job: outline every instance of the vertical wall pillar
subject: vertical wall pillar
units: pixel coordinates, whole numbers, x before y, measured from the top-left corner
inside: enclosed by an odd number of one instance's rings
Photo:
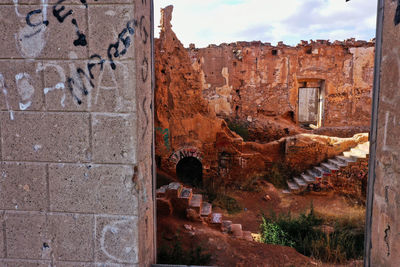
[[[4,0],[0,5],[0,189],[0,266],[104,266],[146,266],[155,261],[152,173],[153,164],[152,67],[152,32],[151,28],[152,0],[79,0]]]
[[[400,113],[398,106],[400,102],[399,84],[400,78],[400,1],[380,0],[378,4],[378,23],[376,49],[374,95],[371,138],[371,147],[367,215],[367,229],[365,266],[397,266],[400,261],[400,224],[399,220],[400,214],[400,141],[399,137],[400,131],[399,123]]]

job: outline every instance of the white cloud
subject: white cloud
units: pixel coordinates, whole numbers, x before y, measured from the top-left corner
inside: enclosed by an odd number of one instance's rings
[[[172,24],[174,30],[181,41],[186,47],[190,43],[195,43],[197,47],[204,47],[211,43],[218,44],[224,42],[246,41],[259,40],[274,43],[282,40],[287,44],[296,45],[300,40],[321,39],[341,40],[353,37],[368,40],[374,37],[375,32],[376,0],[352,0],[348,3],[343,0],[284,0],[278,1],[264,0],[154,0],[155,8],[155,21],[157,27],[160,17],[159,8],[172,4],[174,8]],[[155,32],[158,37],[158,27]]]

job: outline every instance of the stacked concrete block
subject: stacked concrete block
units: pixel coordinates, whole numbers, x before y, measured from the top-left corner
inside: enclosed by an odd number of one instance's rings
[[[0,212],[0,266],[147,266],[154,261],[154,207],[152,181],[153,166],[152,147],[153,118],[152,113],[152,61],[151,0],[107,0],[103,1],[47,0],[5,0],[1,2],[0,45]]]

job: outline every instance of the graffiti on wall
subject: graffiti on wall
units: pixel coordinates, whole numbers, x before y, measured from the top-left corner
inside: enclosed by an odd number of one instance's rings
[[[167,151],[170,151],[169,133],[169,129],[167,128],[164,129],[160,127],[155,127],[156,132],[158,132],[162,134],[162,137],[165,148],[166,146]]]
[[[126,54],[132,43],[136,28],[139,28],[139,32],[143,42],[147,44],[148,31],[144,25],[145,18],[143,15],[139,20],[133,19],[126,22],[125,26],[117,34],[117,38],[104,48],[107,57],[103,58],[94,52],[83,65],[71,60],[68,64],[69,70],[54,61],[47,60],[36,63],[36,72],[19,72],[13,77],[8,77],[0,72],[0,92],[3,96],[5,105],[10,114],[10,118],[14,119],[14,110],[28,110],[32,105],[35,92],[33,84],[34,79],[40,79],[42,71],[55,71],[59,77],[59,81],[52,85],[43,88],[44,95],[57,91],[61,91],[60,104],[64,109],[66,97],[71,97],[76,106],[81,106],[85,101],[88,108],[97,103],[101,90],[116,90],[117,101],[122,101],[118,98],[122,95],[116,76],[114,72],[118,67],[123,72],[124,77],[128,77],[128,65],[115,61]],[[15,13],[20,18],[24,20],[24,25],[15,36],[16,45],[22,56],[26,58],[35,58],[39,56],[45,47],[48,27],[54,27],[58,25],[51,25],[48,19],[49,11],[59,24],[71,23],[75,36],[70,42],[76,47],[84,47],[88,45],[86,34],[80,28],[79,18],[74,16],[74,11],[63,5],[66,0],[59,0],[49,8],[48,0],[43,0],[40,9],[29,10],[25,15],[20,11],[18,0],[13,0]],[[12,78],[20,98],[18,106],[12,106],[10,99],[12,95],[9,90],[13,86],[7,86],[7,80],[9,85]],[[146,81],[149,75],[149,64],[146,56],[142,60],[143,66],[141,72],[142,80]],[[103,76],[110,77],[115,86],[102,86]],[[70,51],[69,59],[74,60],[78,58],[75,52]],[[88,8],[86,0],[80,0],[83,7]],[[88,95],[92,93],[93,97]]]
[[[194,147],[185,147],[175,152],[170,156],[170,160],[174,163],[176,164],[182,159],[188,157],[192,157],[197,158],[201,163],[202,159],[202,155],[201,151]]]

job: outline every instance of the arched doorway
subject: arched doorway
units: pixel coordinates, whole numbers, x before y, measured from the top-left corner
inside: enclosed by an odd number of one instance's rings
[[[202,163],[195,157],[185,157],[180,160],[176,166],[176,173],[179,180],[186,184],[189,184],[195,186],[201,186],[202,184]]]

